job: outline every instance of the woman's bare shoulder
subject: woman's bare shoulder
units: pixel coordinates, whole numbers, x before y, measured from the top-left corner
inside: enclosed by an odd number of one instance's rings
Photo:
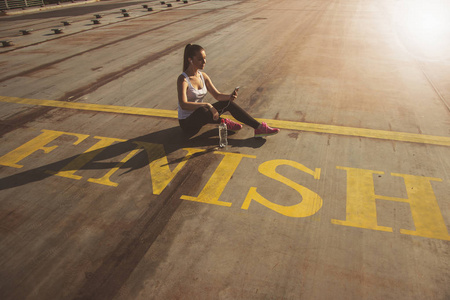
[[[187,82],[185,76],[182,74],[180,74],[177,79],[177,83],[180,83]]]
[[[210,77],[204,72],[201,72],[201,73],[205,79],[206,80],[211,81]]]

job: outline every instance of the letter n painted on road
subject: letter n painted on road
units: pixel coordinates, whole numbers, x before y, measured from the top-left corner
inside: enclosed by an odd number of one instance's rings
[[[0,165],[12,167],[17,168],[21,168],[24,166],[17,163],[39,150],[46,152],[44,153],[49,153],[59,146],[55,145],[51,146],[45,146],[62,135],[69,135],[77,137],[77,140],[72,145],[77,145],[87,138],[90,135],[71,133],[58,131],[48,130],[42,130],[42,133],[38,136],[10,152],[1,157],[0,158]]]
[[[91,182],[104,185],[117,187],[118,183],[111,181],[110,177],[116,172],[127,162],[139,152],[139,151],[143,149],[139,146],[138,145],[135,149],[130,152],[118,163],[103,176],[99,178],[89,178],[88,181]]]
[[[377,222],[376,203],[377,199],[409,203],[416,230],[412,230],[400,229],[400,233],[405,234],[437,239],[450,240],[450,238],[434,193],[430,181],[442,181],[442,179],[428,177],[391,173],[392,176],[403,177],[405,184],[408,198],[401,198],[376,195],[374,185],[373,174],[384,174],[384,172],[344,167],[336,167],[339,169],[347,171],[347,195],[346,220],[331,220],[333,224],[391,232],[393,231],[391,227],[378,226]]]
[[[300,170],[312,176],[316,179],[320,179],[320,169],[316,168],[314,172],[298,162],[280,159],[276,160],[267,161],[261,164],[258,169],[260,173],[268,177],[276,180],[296,190],[301,196],[301,201],[295,205],[287,206],[277,204],[268,200],[258,193],[256,187],[251,187],[241,208],[244,209],[248,209],[251,202],[255,201],[283,215],[291,217],[308,217],[313,215],[321,209],[323,202],[322,198],[318,194],[303,186],[283,176],[276,172],[276,167],[282,165],[288,165]]]
[[[181,196],[181,199],[212,204],[230,207],[232,204],[228,202],[220,201],[218,200],[226,186],[229,181],[237,168],[240,162],[244,157],[251,158],[256,158],[256,156],[247,155],[235,153],[221,152],[214,152],[215,154],[219,154],[224,155],[224,157],[207,183],[203,189],[200,193],[198,197],[187,196],[185,195]]]
[[[192,157],[195,154],[206,150],[201,149],[187,148],[182,149],[188,151],[186,155],[176,167],[172,172],[170,169],[168,160],[164,149],[164,145],[137,141],[133,143],[138,145],[146,151],[150,162],[149,166],[152,180],[153,194],[158,195],[165,189],[170,182],[183,167],[186,163],[188,159]]]

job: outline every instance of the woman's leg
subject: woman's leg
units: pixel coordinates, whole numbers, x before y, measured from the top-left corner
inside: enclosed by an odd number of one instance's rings
[[[260,125],[261,124],[252,117],[243,109],[238,105],[232,101],[220,101],[213,104],[217,111],[221,114],[227,111],[237,120],[255,129],[257,129]]]
[[[197,132],[205,125],[209,123],[220,123],[220,120],[215,121],[213,118],[212,114],[207,107],[201,107],[197,109],[188,117],[189,118],[179,120],[180,126],[182,129],[188,132]]]
[[[265,122],[259,123],[239,106],[233,102],[227,101],[223,101],[212,104],[220,114],[228,110],[235,119],[255,129],[255,137],[260,137],[272,135],[278,133],[279,129],[269,127]],[[193,112],[188,118],[179,120],[180,126],[183,130],[191,135],[196,134],[205,124],[217,124],[221,122],[221,118],[214,120],[212,114],[208,108],[204,107],[200,107]]]

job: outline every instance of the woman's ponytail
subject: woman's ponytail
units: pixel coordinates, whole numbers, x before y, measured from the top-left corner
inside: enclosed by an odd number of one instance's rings
[[[184,53],[183,66],[183,73],[188,68],[189,64],[188,57],[189,59],[189,49],[192,45],[191,44],[187,44],[185,47]]]
[[[189,58],[191,58],[191,59],[199,52],[203,50],[204,50],[201,46],[194,44],[195,45],[189,44],[188,43],[185,47],[184,53],[183,64],[183,73],[189,66]]]

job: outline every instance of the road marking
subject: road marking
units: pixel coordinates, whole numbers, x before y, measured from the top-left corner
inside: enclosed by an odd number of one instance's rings
[[[374,174],[383,175],[386,173],[379,171],[336,166],[336,168],[347,172],[347,193],[346,216],[346,220],[331,219],[332,223],[338,225],[362,228],[381,231],[393,232],[392,227],[382,226],[378,225],[377,210],[377,200],[391,201],[408,203],[410,208],[414,224],[415,230],[400,229],[400,233],[417,236],[446,240],[450,240],[447,228],[432,187],[431,181],[442,182],[442,178],[437,178],[405,174],[391,173],[392,177],[402,177],[406,188],[407,198],[400,198],[375,194],[375,187]]]
[[[450,241],[446,221],[439,207],[438,200],[434,193],[432,183],[443,182],[443,178],[394,173],[389,173],[393,177],[401,177],[404,185],[397,181],[397,187],[406,191],[406,198],[376,194],[375,189],[382,183],[376,179],[386,173],[382,171],[336,166],[336,169],[347,171],[346,214],[338,219],[331,219],[331,224],[387,232],[395,232],[392,227],[379,225],[377,206],[380,200],[397,202],[409,204],[411,214],[414,225],[401,228],[399,232],[403,234]],[[132,140],[93,136],[98,141],[81,154],[61,161],[0,179],[2,189],[16,187],[34,181],[39,181],[51,175],[55,175],[78,180],[91,173],[85,171],[96,169],[95,165],[108,158],[110,165],[96,165],[107,173],[99,178],[87,178],[87,181],[116,188],[120,182],[114,182],[129,171],[113,176],[124,164],[135,156],[142,150],[146,152],[148,160],[143,162],[149,167],[153,195],[160,195],[170,184],[189,159],[198,153],[206,153],[204,149],[188,148],[181,148],[186,152],[181,160],[169,162],[164,145]],[[272,188],[275,194],[269,192],[261,186],[264,182],[258,181],[260,185],[250,186],[240,209],[247,210],[259,210],[262,206],[284,216],[295,218],[304,218],[314,216],[326,202],[316,192],[301,184],[300,178],[292,179],[284,176],[276,171],[280,165],[289,166],[309,175],[317,180],[321,180],[321,168],[310,169],[299,162],[283,159],[272,159],[259,164],[258,173],[296,191],[298,195],[286,200]],[[0,165],[19,169],[24,166],[19,164],[23,159],[26,163],[33,159],[40,161],[43,153],[48,154],[58,147],[67,144],[77,145],[88,138],[88,135],[42,129],[41,134],[6,154],[0,157]],[[213,154],[224,156],[197,196],[181,195],[180,199],[221,206],[231,207],[235,201],[219,200],[234,175],[243,158],[256,158],[256,156],[227,152],[217,151]],[[109,157],[97,158],[100,153],[108,148]],[[69,160],[68,164],[57,171],[53,168],[56,167]],[[56,139],[67,134],[71,139]],[[242,185],[239,179],[233,183]],[[125,168],[134,168],[131,164]],[[27,178],[24,183],[20,178]]]
[[[177,111],[156,109],[131,107],[121,106],[105,105],[84,103],[73,102],[69,102],[50,100],[28,99],[27,98],[9,97],[0,96],[0,101],[5,102],[23,104],[63,108],[84,110],[100,112],[106,112],[123,114],[127,114],[149,116],[163,117],[170,118],[177,118]]]
[[[196,197],[186,195],[182,195],[180,199],[206,203],[230,207],[233,203],[222,201],[218,201],[225,188],[228,183],[232,177],[243,157],[244,158],[256,158],[256,156],[237,153],[221,152],[217,151],[213,153],[224,155],[224,157],[198,196]]]
[[[283,205],[275,203],[267,199],[257,192],[257,187],[250,187],[246,197],[241,207],[243,209],[248,210],[252,201],[258,202],[259,204],[268,208],[278,213],[289,217],[302,218],[314,215],[320,210],[323,204],[322,198],[315,192],[276,172],[276,168],[281,165],[285,165],[290,166],[310,175],[314,177],[314,179],[319,180],[320,178],[321,169],[319,168],[312,170],[300,163],[294,161],[282,159],[277,159],[273,160],[267,161],[259,165],[258,170],[259,172],[267,177],[284,184],[297,191],[300,196],[301,201],[296,204],[290,205]]]
[[[331,125],[279,120],[263,119],[257,119],[258,121],[267,123],[271,126],[283,129],[323,133],[339,135],[350,136],[408,142],[446,146],[450,146],[450,137],[428,135],[380,130],[350,127]],[[177,111],[173,110],[169,110],[120,106],[95,104],[49,100],[30,99],[24,98],[0,96],[0,101],[3,102],[32,105],[84,110],[102,112],[148,116],[170,118],[177,118]]]

